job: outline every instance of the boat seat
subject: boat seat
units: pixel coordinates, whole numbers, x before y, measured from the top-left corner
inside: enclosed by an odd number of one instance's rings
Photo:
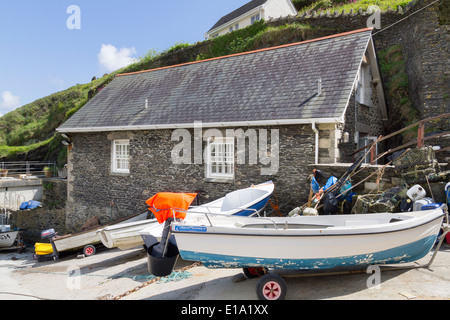
[[[226,195],[221,207],[221,211],[228,211],[242,207],[256,200],[260,197],[267,193],[263,190],[253,189],[243,189],[245,190],[240,190],[232,192]]]
[[[345,226],[357,226],[368,225],[379,224],[382,222],[379,220],[368,220],[363,219],[359,220],[351,220],[345,221]]]

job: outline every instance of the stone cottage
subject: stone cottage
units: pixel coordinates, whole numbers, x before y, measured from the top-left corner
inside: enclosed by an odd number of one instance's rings
[[[388,120],[372,36],[372,29],[361,29],[318,39],[173,66],[127,74],[121,74],[57,130],[70,138],[71,142],[68,164],[68,199],[66,207],[68,223],[76,227],[93,215],[97,216],[103,223],[147,210],[145,201],[157,192],[200,192],[200,203],[212,201],[231,191],[270,180],[275,182],[278,201],[301,203],[306,200],[309,190],[306,178],[311,172],[310,164],[352,162],[351,154],[381,134]]]

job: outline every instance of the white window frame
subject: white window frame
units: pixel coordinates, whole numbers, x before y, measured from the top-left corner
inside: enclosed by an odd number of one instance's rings
[[[120,139],[122,140],[113,140],[112,143],[111,167],[111,171],[114,173],[130,173],[129,167],[130,167],[129,159],[130,151],[130,140]]]
[[[361,104],[371,107],[373,106],[372,99],[371,100],[372,92],[372,77],[370,65],[366,63],[362,63],[358,74],[358,78],[356,96],[357,101]]]
[[[215,179],[213,178],[228,179],[234,179],[235,149],[234,137],[227,137],[225,138],[216,138],[208,142],[206,149],[206,178]]]
[[[359,133],[358,138],[358,149],[359,149],[368,145],[378,140],[378,138],[374,136],[370,136],[365,134]],[[362,163],[366,164],[370,164],[371,155],[370,152],[364,158]],[[363,155],[367,153],[369,149],[367,148],[360,152],[360,155]],[[378,144],[375,144],[375,153],[377,156],[378,152]],[[374,164],[378,164],[376,160]]]
[[[251,17],[251,24],[253,24],[257,21],[261,20],[261,18],[259,17],[261,17],[260,13],[258,13],[254,15]]]

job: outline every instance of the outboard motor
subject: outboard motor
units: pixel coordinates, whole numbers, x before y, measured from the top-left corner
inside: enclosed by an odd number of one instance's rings
[[[53,249],[53,253],[52,256],[54,260],[56,260],[60,257],[59,256],[57,252],[56,247],[53,241],[53,240],[57,235],[57,234],[53,228],[52,229],[48,229],[41,232],[41,238],[44,239],[49,239]]]

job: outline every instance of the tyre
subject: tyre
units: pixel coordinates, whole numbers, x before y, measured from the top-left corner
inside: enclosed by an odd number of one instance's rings
[[[83,253],[86,257],[90,256],[95,255],[96,251],[96,250],[95,246],[91,245],[88,245],[84,247],[83,252]]]
[[[287,287],[285,281],[279,276],[275,274],[266,274],[259,280],[256,289],[258,298],[261,300],[284,300],[286,295]]]

